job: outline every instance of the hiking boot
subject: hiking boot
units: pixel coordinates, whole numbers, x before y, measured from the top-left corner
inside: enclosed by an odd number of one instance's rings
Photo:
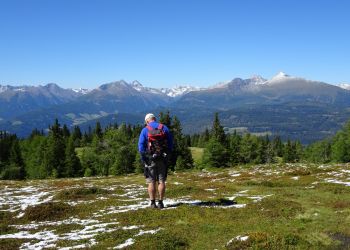
[[[155,203],[151,203],[150,206],[150,208],[158,208],[156,204]]]
[[[159,201],[158,203],[158,207],[159,209],[163,209],[164,207],[163,201]]]

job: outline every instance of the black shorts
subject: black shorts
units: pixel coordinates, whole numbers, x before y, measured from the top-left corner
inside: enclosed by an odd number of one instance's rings
[[[145,170],[144,175],[145,173],[146,182],[148,183],[157,182],[155,181],[161,182],[161,183],[166,181],[167,177],[167,167],[165,163],[164,159],[156,159],[158,160],[153,160],[150,165],[145,165]]]

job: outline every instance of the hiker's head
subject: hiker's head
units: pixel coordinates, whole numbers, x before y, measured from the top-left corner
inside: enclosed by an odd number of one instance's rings
[[[148,113],[145,117],[145,123],[147,124],[153,121],[156,121],[156,118],[154,114],[150,113]]]

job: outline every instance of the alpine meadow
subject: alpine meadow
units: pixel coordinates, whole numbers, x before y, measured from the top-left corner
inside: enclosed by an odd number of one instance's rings
[[[62,0],[2,0],[0,7],[0,250],[92,249],[169,250],[175,249],[202,250],[350,250],[350,32],[350,1],[254,0],[239,1],[181,0],[174,1]]]

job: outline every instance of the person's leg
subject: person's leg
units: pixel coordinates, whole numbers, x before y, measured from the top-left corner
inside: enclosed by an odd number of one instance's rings
[[[148,192],[151,203],[150,206],[153,208],[157,208],[155,201],[156,197],[156,183],[155,172],[154,168],[151,168],[147,167],[147,174],[145,174],[147,183],[148,183]]]
[[[154,182],[150,182],[148,185],[148,191],[151,202],[153,200],[155,200],[156,194],[156,183]]]
[[[165,182],[159,182],[158,186],[159,200],[163,200],[164,198],[166,187]]]
[[[162,209],[163,208],[164,208],[163,200],[165,195],[166,187],[166,182],[165,184],[167,177],[167,170],[166,165],[165,165],[163,160],[159,161],[158,169],[159,177],[158,175],[159,180],[158,187],[159,200],[158,207]]]

